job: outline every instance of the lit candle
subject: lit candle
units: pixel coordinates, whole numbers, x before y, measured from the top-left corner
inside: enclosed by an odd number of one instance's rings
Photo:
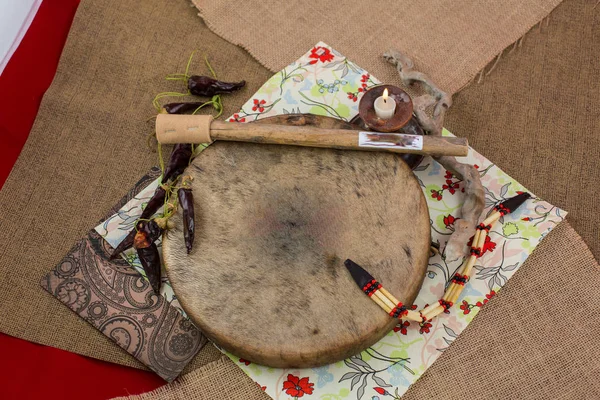
[[[374,103],[374,107],[378,118],[386,120],[392,118],[394,114],[396,106],[396,101],[388,96],[388,89],[386,88],[383,93],[383,95],[377,98]]]

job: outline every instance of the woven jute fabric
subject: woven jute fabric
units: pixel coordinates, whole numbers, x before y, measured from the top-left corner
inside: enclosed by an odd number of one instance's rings
[[[447,0],[427,2],[415,0],[366,2],[357,0],[327,1],[308,1],[296,0],[283,3],[271,0],[221,1],[193,0],[206,24],[220,36],[244,48],[271,71],[278,71],[322,40],[385,82],[396,83],[400,81],[382,58],[382,53],[392,48],[403,51],[414,60],[418,69],[426,73],[447,92],[454,93],[463,87],[500,52],[518,39],[550,12],[562,0],[507,0],[495,2],[483,2],[476,0],[457,1]]]
[[[567,222],[559,225],[546,237],[504,288],[481,311],[473,322],[409,390],[403,398],[408,400],[428,398],[439,399],[580,399],[600,398],[600,381],[594,377],[600,372],[600,349],[593,338],[600,336],[600,319],[594,315],[600,304],[600,292],[591,288],[600,285],[600,267],[581,238]]]
[[[104,0],[83,0],[79,7],[53,83],[43,100],[34,126],[23,150],[0,194],[0,331],[10,335],[108,361],[138,367],[142,365],[41,288],[39,282],[97,222],[158,160],[146,145],[146,136],[153,131],[153,124],[145,121],[155,113],[151,103],[155,94],[166,91],[185,91],[184,83],[164,80],[168,73],[184,72],[188,58],[195,48],[201,51],[189,70],[194,73],[209,74],[202,57],[206,53],[220,78],[227,80],[247,79],[248,87],[233,95],[223,97],[225,115],[231,115],[271,74],[249,57],[245,51],[219,38],[200,22],[194,9],[187,1],[150,0],[141,2],[134,7],[127,3]],[[195,363],[211,361],[219,357],[218,350],[206,345]]]
[[[149,152],[144,139],[153,128],[144,121],[154,113],[150,103],[155,92],[183,89],[176,83],[162,80],[167,73],[182,72],[191,50],[198,48],[206,53],[222,79],[247,79],[249,88],[225,98],[225,116],[234,111],[272,74],[245,52],[221,39],[206,28],[186,1],[149,0],[131,5],[105,0],[82,0],[54,82],[45,97],[31,135],[13,171],[0,194],[0,332],[124,365],[142,367],[139,363],[41,289],[38,282],[156,161],[156,155]],[[597,203],[594,186],[600,144],[596,136],[600,90],[598,19],[600,7],[593,8],[596,1],[567,0],[552,13],[549,26],[528,34],[521,48],[503,57],[491,75],[457,95],[446,125],[458,135],[467,136],[475,148],[539,195],[570,211],[569,220],[586,233],[586,240],[599,254]],[[599,272],[577,235],[564,223],[550,234],[518,273],[406,396],[421,398],[470,398],[476,382],[489,390],[487,398],[502,397],[491,390],[527,395],[539,389],[539,398],[595,397],[598,353],[588,343],[598,332],[598,319],[594,317],[598,304],[595,295]],[[207,344],[187,370],[221,358],[219,351]],[[237,375],[227,385],[256,385],[237,369]],[[503,308],[497,305],[512,291],[515,299]],[[550,253],[538,267],[529,271],[533,260]],[[207,73],[199,62],[192,65],[192,72]],[[541,273],[551,274],[556,282],[543,281]],[[467,362],[485,360],[473,370]],[[512,124],[517,112],[522,124]],[[561,253],[574,255],[566,263]],[[473,383],[466,384],[465,376],[473,377]],[[433,379],[445,379],[438,384],[428,382]],[[236,397],[214,395],[214,399]],[[453,357],[463,357],[454,365]],[[300,54],[282,61],[290,62]]]
[[[483,83],[469,86],[454,96],[454,104],[447,116],[445,125],[455,134],[467,137],[472,146],[537,195],[555,205],[569,211],[569,221],[591,248],[596,259],[600,259],[600,221],[595,210],[600,209],[600,194],[598,188],[600,172],[600,31],[600,5],[597,1],[583,0],[566,0],[553,11],[548,21],[525,36],[521,46],[505,53],[491,73],[483,78]]]
[[[588,399],[600,397],[600,381],[596,378],[600,370],[600,348],[594,338],[600,337],[600,319],[593,317],[600,306],[600,292],[590,289],[600,286],[600,267],[581,238],[568,223],[564,221],[548,235],[506,286],[482,309],[473,322],[409,390],[402,399],[417,399]],[[264,400],[268,398],[232,361],[225,359],[183,376],[177,383],[168,385],[146,394],[129,398],[139,400],[193,398]],[[227,390],[238,397],[227,396]]]
[[[202,400],[238,399],[251,400],[270,400],[271,398],[263,392],[259,386],[246,375],[231,361],[224,356],[214,361],[201,367],[181,377],[175,382],[144,394],[114,398],[114,400],[148,400],[152,399],[169,400],[189,399]]]

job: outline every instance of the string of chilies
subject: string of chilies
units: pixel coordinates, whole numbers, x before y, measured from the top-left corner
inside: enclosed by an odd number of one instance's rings
[[[199,144],[179,143],[174,146],[167,164],[164,163],[161,144],[156,144],[162,176],[160,184],[144,209],[139,219],[135,222],[134,227],[116,248],[110,258],[114,259],[121,253],[131,247],[135,248],[146,275],[155,293],[160,293],[161,277],[161,267],[159,253],[156,242],[165,231],[173,227],[173,223],[169,219],[180,207],[182,211],[183,229],[184,240],[188,254],[192,251],[195,231],[192,185],[192,177],[182,175],[195,156],[209,144]],[[224,112],[221,94],[231,93],[245,87],[245,80],[235,83],[219,81],[214,70],[205,55],[204,60],[213,77],[194,75],[190,75],[189,70],[195,51],[190,56],[184,73],[171,74],[165,79],[186,82],[187,92],[164,92],[154,96],[153,105],[159,113],[179,114],[191,111],[193,115],[205,106],[212,106],[217,112],[216,118]],[[205,102],[183,102],[161,105],[159,100],[169,97],[181,97],[190,95],[211,98]],[[162,206],[164,212],[156,214]]]
[[[470,250],[470,254],[450,280],[443,297],[436,302],[419,311],[415,311],[416,306],[407,307],[390,293],[364,269],[351,260],[346,260],[345,264],[351,274],[361,290],[393,318],[403,319],[422,323],[430,320],[442,313],[449,313],[450,308],[455,304],[470,278],[474,266],[477,259],[482,256],[485,240],[494,224],[503,216],[511,213],[531,197],[529,193],[521,193],[495,206],[493,212],[481,223],[476,228]]]

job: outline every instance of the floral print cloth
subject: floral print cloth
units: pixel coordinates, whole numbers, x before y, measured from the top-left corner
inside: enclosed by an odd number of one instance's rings
[[[459,335],[483,307],[521,266],[545,235],[564,219],[566,212],[534,196],[515,212],[502,218],[494,227],[486,240],[483,254],[476,264],[474,273],[456,305],[430,322],[420,323],[401,320],[387,336],[362,353],[331,365],[308,369],[279,369],[260,366],[230,354],[226,354],[236,363],[274,399],[312,398],[326,400],[357,399],[381,400],[399,398]],[[367,89],[380,83],[377,79],[330,47],[321,42],[304,55],[268,80],[237,113],[230,117],[229,121],[248,122],[274,115],[290,113],[309,113],[334,117],[348,121],[358,114],[358,100]],[[429,205],[432,239],[443,250],[457,220],[463,200],[463,182],[427,156],[414,171]],[[486,194],[486,206],[482,218],[488,214],[494,205],[527,189],[471,148],[468,155],[460,160],[478,168]],[[438,300],[461,261],[449,262],[438,255],[431,257],[423,286],[415,302],[419,309]],[[142,207],[154,190],[155,184],[129,203],[96,230],[115,247],[132,226]],[[162,291],[170,301],[177,301],[166,281]],[[125,259],[141,270],[134,254],[128,253]]]

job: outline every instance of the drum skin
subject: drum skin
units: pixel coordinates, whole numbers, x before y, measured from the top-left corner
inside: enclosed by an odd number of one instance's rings
[[[183,239],[181,211],[172,218],[176,226],[163,237],[163,256],[167,273],[179,302],[193,322],[214,342],[237,356],[259,364],[275,367],[313,367],[338,361],[358,353],[376,342],[398,324],[360,290],[342,263],[349,258],[361,265],[403,303],[412,304],[422,284],[429,256],[430,224],[426,202],[418,182],[409,167],[396,154],[226,142],[216,142],[201,153],[184,173],[193,177],[192,186],[196,219],[196,236],[193,251],[188,256]]]

